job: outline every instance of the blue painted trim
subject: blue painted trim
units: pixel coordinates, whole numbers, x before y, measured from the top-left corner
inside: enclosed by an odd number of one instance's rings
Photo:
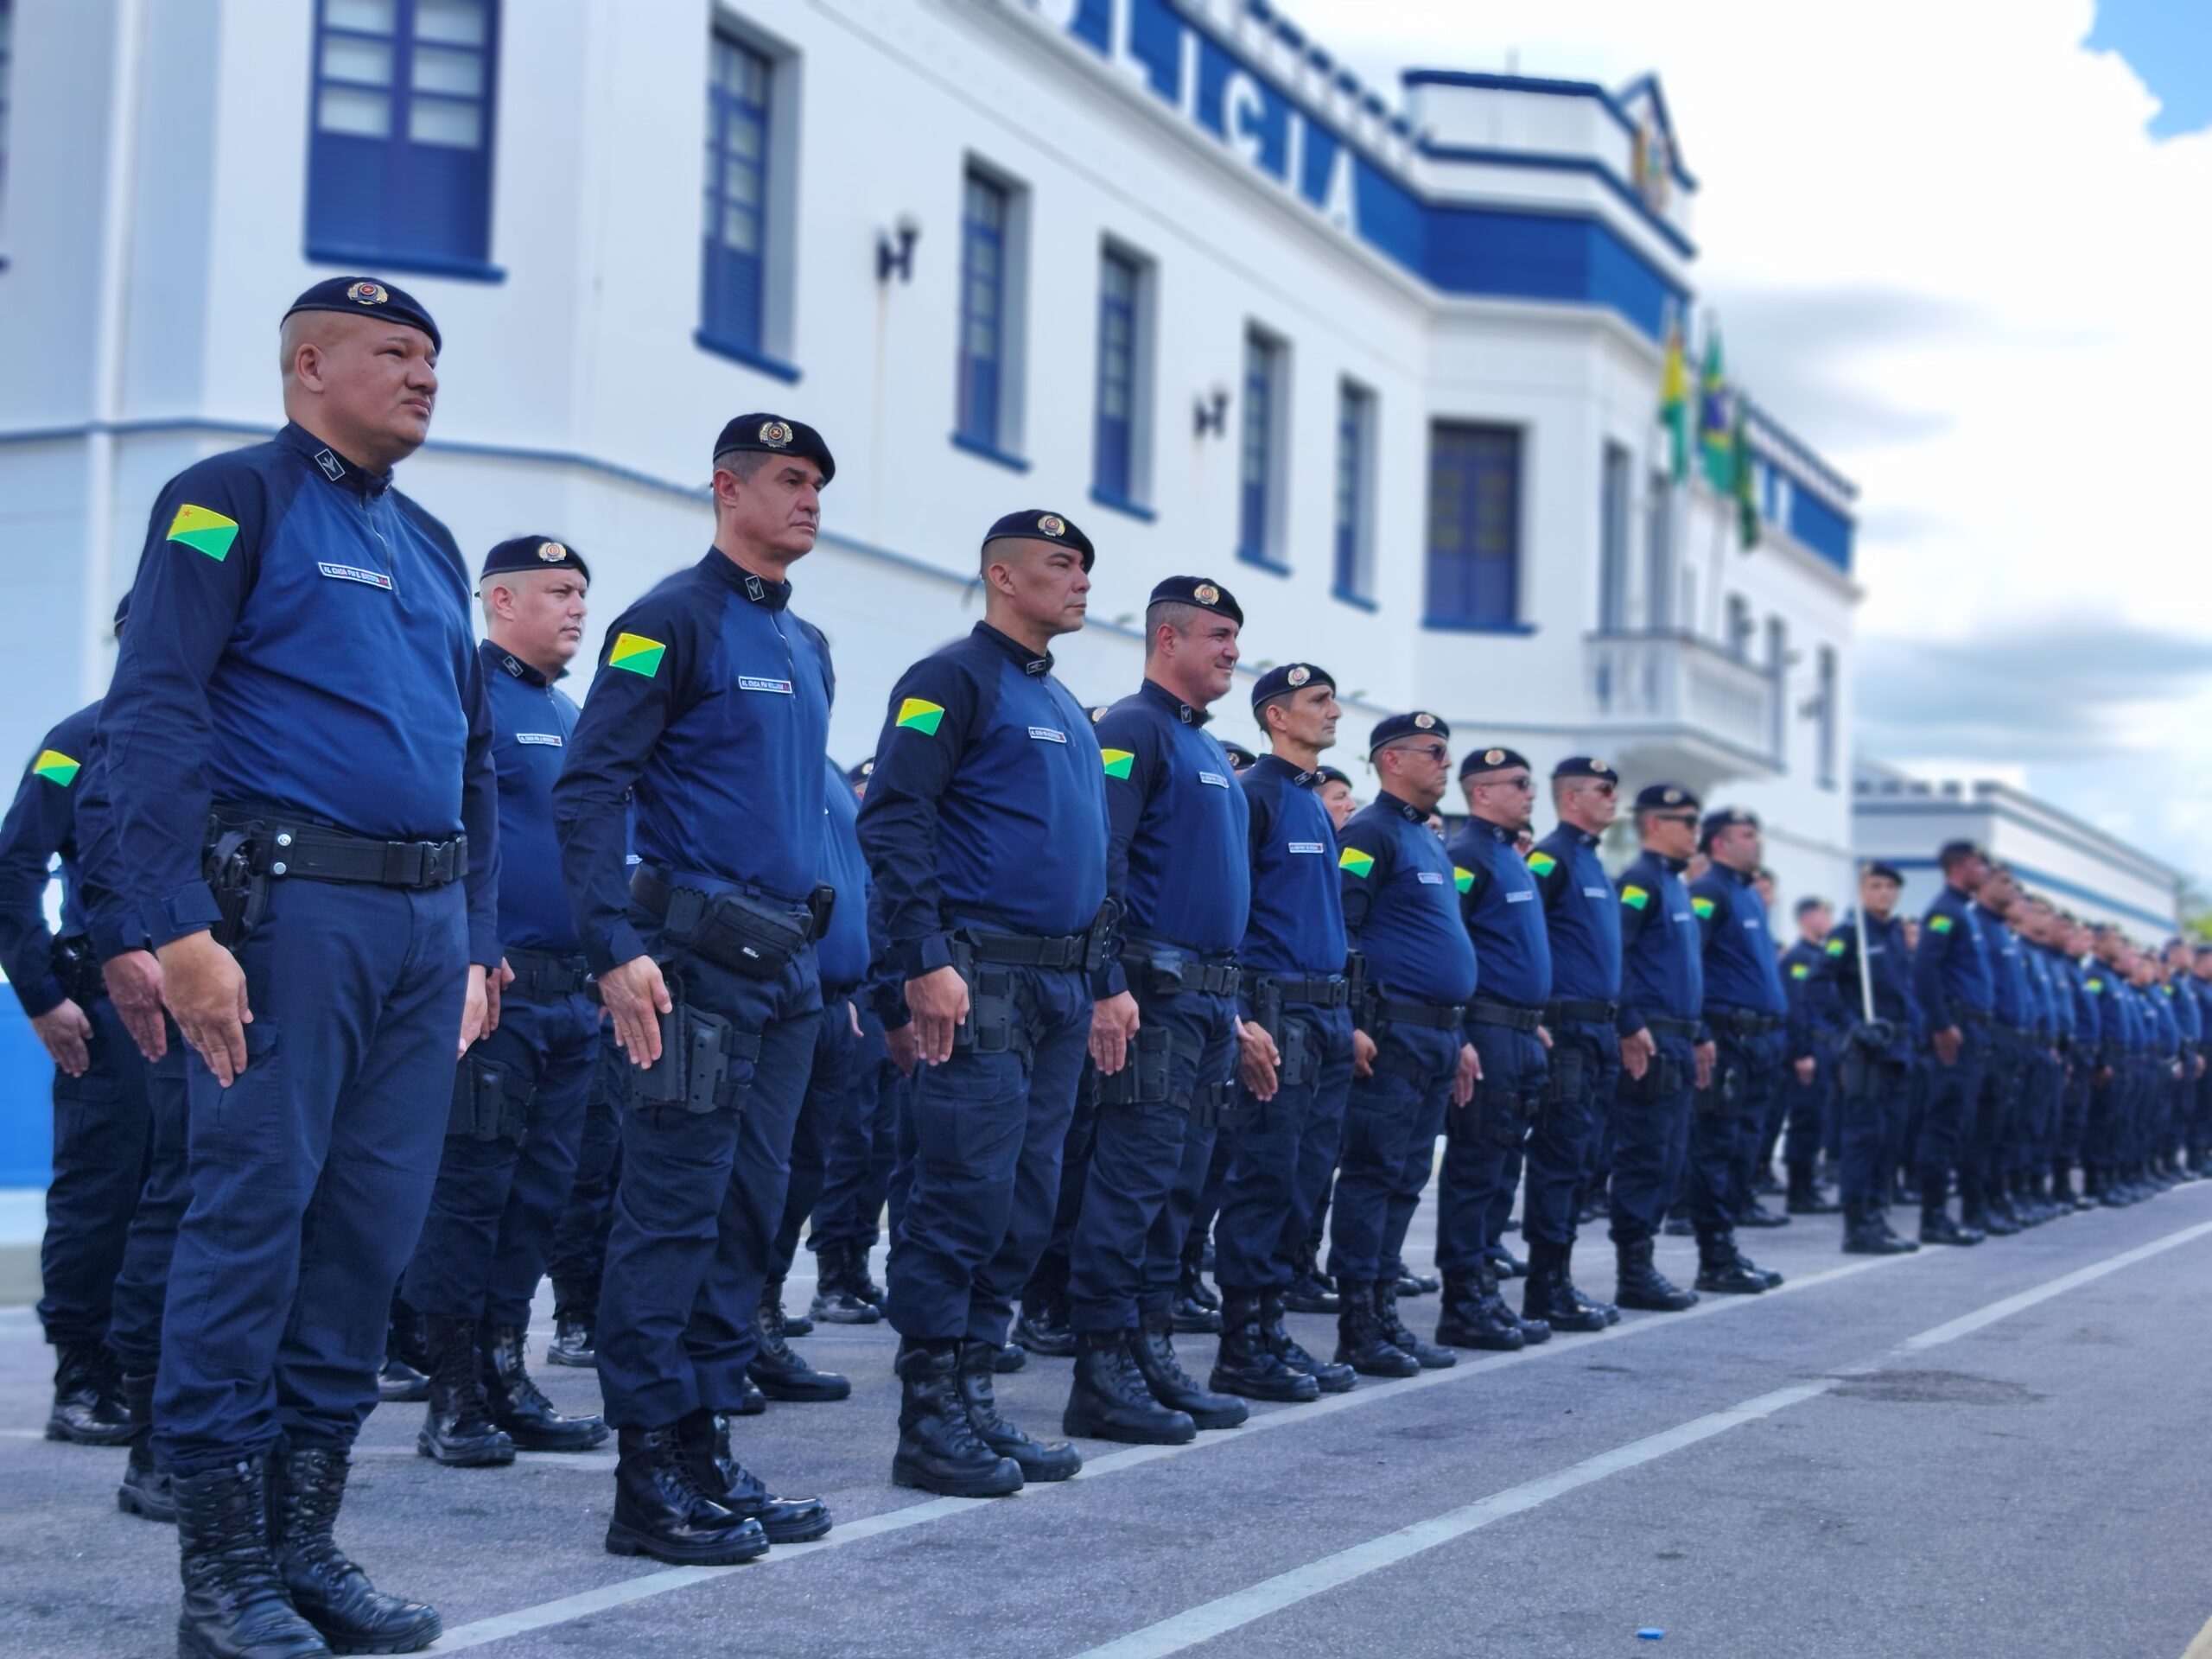
[[[1485,622],[1424,617],[1421,626],[1427,631],[1529,637],[1538,632],[1538,625],[1529,622]]]
[[[1030,470],[1031,463],[1026,460],[1002,451],[994,446],[956,430],[950,435],[950,441],[954,447],[1017,473],[1025,474]]]
[[[1698,250],[1687,238],[1649,207],[1629,182],[1597,158],[1541,152],[1526,152],[1483,148],[1433,144],[1425,140],[1419,146],[1421,155],[1440,161],[1547,170],[1583,172],[1597,177],[1652,231],[1686,259],[1695,259]],[[1527,208],[1522,211],[1540,212],[1547,210]]]
[[[1287,578],[1293,575],[1292,568],[1287,564],[1273,560],[1262,554],[1240,549],[1236,556],[1239,563],[1259,569],[1276,576]]]
[[[1763,404],[1747,398],[1747,420],[1754,429],[1754,436],[1770,436],[1786,455],[1817,475],[1820,480],[1847,499],[1856,500],[1859,487],[1823,461],[1815,449],[1771,416]]]
[[[1353,607],[1372,613],[1379,611],[1379,603],[1372,598],[1340,587],[1333,587],[1332,590],[1332,597]]]
[[[1597,83],[1510,75],[1490,73],[1411,68],[1401,73],[1402,86],[1438,85],[1545,95],[1594,99],[1631,139],[1637,136],[1637,122],[1611,92]],[[1697,182],[1672,155],[1672,130],[1669,123],[1670,174],[1687,189],[1697,190]]]
[[[1090,492],[1090,498],[1094,502],[1147,523],[1155,522],[1158,515],[1154,509],[1116,493],[1094,486]]]
[[[2001,861],[2024,880],[2024,885],[2047,889],[2101,906],[2105,908],[2138,919],[2171,932],[2178,924],[2177,915],[2161,915],[2113,898],[2091,888],[2041,872],[2008,858]],[[1890,857],[1881,861],[1904,868],[1940,870],[1940,860],[1923,857]]]
[[[302,255],[309,264],[334,266],[343,270],[387,270],[437,276],[451,279],[496,284],[506,281],[505,268],[482,262],[445,258],[442,257],[308,244]]]
[[[802,372],[798,366],[767,354],[754,351],[733,342],[719,340],[700,329],[694,334],[695,345],[701,350],[726,359],[788,384],[795,384],[801,378]]]

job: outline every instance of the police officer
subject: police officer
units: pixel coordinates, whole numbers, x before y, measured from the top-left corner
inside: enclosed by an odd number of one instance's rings
[[[2024,1224],[2012,1207],[2002,1175],[2016,1134],[2033,1044],[2031,995],[2018,938],[2005,920],[2019,892],[2008,869],[1993,863],[1975,893],[1972,910],[1989,972],[1992,992],[1991,1048],[1959,1178],[1962,1224],[1997,1237],[2018,1233]]]
[[[1667,1208],[1683,1179],[1694,1094],[1709,1082],[1714,1049],[1700,1020],[1704,996],[1702,937],[1683,876],[1696,842],[1700,803],[1679,785],[1660,783],[1644,787],[1634,802],[1634,823],[1642,851],[1623,873],[1618,888],[1623,977],[1615,1024],[1621,1069],[1613,1106],[1610,1192],[1611,1235],[1617,1255],[1616,1302],[1620,1306],[1661,1312],[1681,1312],[1698,1302],[1697,1294],[1675,1286],[1654,1265],[1655,1245]]]
[[[825,1533],[831,1517],[817,1499],[779,1499],[728,1454],[726,1414],[740,1410],[786,1188],[792,1130],[806,1086],[823,1008],[813,940],[833,899],[824,881],[823,773],[834,676],[821,632],[790,611],[789,568],[813,549],[835,460],[815,429],[767,412],[729,421],[713,444],[715,540],[702,559],[655,587],[609,626],[595,678],[553,795],[566,887],[617,1042],[631,1059],[621,1173],[604,1271],[597,1329],[599,1378],[620,1449],[607,1550],[683,1563],[728,1563]],[[625,881],[631,804],[639,864]]]
[[[1465,1036],[1480,1057],[1479,1079],[1468,1107],[1447,1117],[1447,1145],[1439,1180],[1436,1258],[1446,1284],[1438,1339],[1455,1346],[1512,1349],[1548,1334],[1553,1314],[1570,1328],[1603,1328],[1604,1317],[1572,1299],[1554,1248],[1535,1252],[1545,1272],[1530,1275],[1519,1321],[1496,1299],[1491,1229],[1500,1194],[1510,1197],[1533,1120],[1545,1109],[1550,1087],[1541,1013],[1553,988],[1551,957],[1541,895],[1516,842],[1531,821],[1535,786],[1529,761],[1510,748],[1471,750],[1459,769],[1469,819],[1448,847],[1461,915],[1478,966],[1478,988],[1465,1013]],[[1547,1172],[1534,1185],[1550,1188],[1580,1172],[1580,1104],[1567,1114],[1575,1122],[1553,1143]]]
[[[1922,1213],[1920,1243],[1954,1245],[1979,1244],[1985,1236],[1978,1226],[1949,1219],[1947,1197],[1955,1169],[1962,1172],[1991,1046],[1992,975],[1974,897],[1989,874],[1986,856],[1975,842],[1954,840],[1938,851],[1943,885],[1923,918],[1922,937],[1914,955],[1914,989],[1924,1019],[1933,1068],[1916,1155]]]
[[[1692,909],[1702,933],[1704,984],[1703,1026],[1715,1046],[1715,1060],[1695,1102],[1688,1154],[1690,1209],[1700,1255],[1696,1289],[1726,1294],[1756,1294],[1781,1284],[1781,1275],[1755,1266],[1735,1245],[1732,1228],[1742,1203],[1745,1173],[1763,1129],[1774,1077],[1771,1058],[1787,1008],[1776,949],[1764,904],[1754,885],[1761,849],[1761,826],[1753,813],[1728,807],[1707,814],[1700,828],[1700,843],[1711,865],[1690,887]]]
[[[908,1102],[907,1196],[894,1199],[887,1314],[902,1338],[895,1364],[903,1386],[894,1482],[953,1496],[994,1496],[1077,1473],[1081,1459],[1069,1446],[1036,1441],[998,1412],[992,1370],[1007,1334],[1013,1298],[1026,1282],[1051,1228],[1062,1155],[1092,1021],[1087,966],[1105,897],[1106,825],[1100,747],[1084,709],[1053,676],[1050,642],[1084,626],[1094,546],[1061,514],[1030,509],[1001,517],[983,537],[979,562],[986,616],[969,635],[913,664],[893,688],[858,830],[881,903],[891,965],[903,976],[921,1063]]]
[[[1099,1076],[1098,1113],[1089,1174],[1071,1239],[1070,1297],[1079,1357],[1063,1421],[1066,1433],[1125,1442],[1179,1443],[1198,1429],[1233,1428],[1249,1414],[1243,1400],[1204,1389],[1184,1370],[1173,1348],[1172,1319],[1185,1243],[1232,1091],[1238,1056],[1237,956],[1251,906],[1247,807],[1225,750],[1205,728],[1210,707],[1230,685],[1243,613],[1228,590],[1205,578],[1178,576],[1157,583],[1147,606],[1144,681],[1098,721],[1109,822],[1108,893],[1116,926],[1095,978],[1090,1052]],[[1116,1344],[1132,1360],[1144,1389],[1130,1389],[1128,1370],[1095,1363],[1102,1344]]]
[[[197,1058],[190,1066],[190,1204],[177,1232],[154,1406],[156,1447],[172,1470],[185,1591],[179,1646],[191,1651],[279,1655],[420,1649],[441,1632],[435,1610],[378,1592],[332,1540],[354,1434],[372,1404],[391,1294],[429,1201],[443,1125],[458,1054],[496,1022],[498,823],[488,696],[467,614],[468,571],[445,527],[391,487],[391,469],[425,440],[437,388],[438,329],[411,296],[373,280],[336,277],[302,293],[281,324],[285,426],[274,440],[198,462],[166,485],[156,503],[113,683],[100,715],[120,855],[162,970],[163,996]]]
[[[2091,1209],[2094,1201],[2074,1185],[2073,1171],[2082,1160],[2084,1135],[2102,1046],[2102,1000],[2089,990],[2094,931],[2076,916],[2062,912],[2053,935],[2054,965],[2063,971],[2072,1001],[2072,1021],[2066,1046],[2067,1071],[2056,1139],[2052,1151],[2050,1195],[2063,1211]]]
[[[2014,907],[2011,920],[2019,938],[2035,1011],[2035,1043],[2029,1055],[2022,1133],[2017,1136],[2005,1175],[2014,1210],[2029,1224],[2042,1224],[2060,1213],[2044,1193],[2044,1181],[2050,1166],[2063,1086],[2063,1052],[2072,1021],[2072,1001],[2047,946],[2054,921],[2051,907],[2038,896],[2024,893]]]
[[[530,1377],[524,1356],[531,1303],[543,1271],[550,1233],[575,1176],[599,1041],[600,1012],[562,881],[551,795],[578,717],[575,704],[556,683],[582,643],[589,569],[569,543],[542,533],[501,541],[486,554],[478,580],[486,635],[479,648],[491,699],[499,796],[501,871],[499,912],[505,969],[501,1027],[462,1058],[435,1188],[401,1294],[424,1321],[430,1390],[417,1451],[443,1465],[466,1466],[511,1462],[516,1450],[579,1452],[602,1443],[607,1427],[597,1416],[563,1417]]]
[[[150,1128],[146,1063],[108,995],[93,947],[76,810],[100,705],[97,701],[67,717],[47,734],[28,765],[0,829],[0,967],[53,1065],[53,1160],[40,1262],[42,1294],[36,1311],[56,1358],[54,1400],[45,1432],[49,1440],[109,1446],[133,1439],[135,1424],[108,1340],[111,1298],[147,1167]],[[63,885],[61,937],[48,928],[44,902],[50,861],[59,856]]]
[[[1452,777],[1448,726],[1433,713],[1419,711],[1385,717],[1371,730],[1370,759],[1381,785],[1375,801],[1349,819],[1339,836],[1338,869],[1353,979],[1363,988],[1355,1003],[1354,1070],[1331,1222],[1330,1268],[1339,1301],[1339,1344],[1335,1357],[1363,1376],[1408,1376],[1422,1370],[1420,1354],[1394,1343],[1397,1268],[1406,1232],[1427,1176],[1446,1109],[1467,1105],[1479,1074],[1479,1059],[1460,1029],[1477,982],[1474,949],[1459,912],[1454,862],[1427,822]],[[1426,1345],[1433,1363],[1451,1363],[1455,1357]]]
[[[1788,1007],[1785,1027],[1785,1068],[1781,1083],[1781,1103],[1786,1109],[1787,1133],[1782,1147],[1788,1180],[1785,1212],[1789,1216],[1834,1214],[1840,1206],[1820,1189],[1816,1165],[1837,1106],[1836,1085],[1841,1038],[1847,1019],[1837,983],[1825,969],[1826,948],[1831,935],[1834,916],[1826,900],[1808,896],[1794,907],[1798,937],[1782,954],[1782,967]],[[1759,1173],[1764,1175],[1771,1161],[1763,1152]]]
[[[1211,1387],[1255,1398],[1305,1401],[1355,1386],[1351,1368],[1311,1356],[1287,1331],[1284,1299],[1317,1202],[1335,1165],[1351,1081],[1352,1025],[1335,842],[1327,810],[1318,793],[1319,753],[1334,744],[1340,714],[1333,678],[1320,666],[1299,661],[1269,669],[1253,688],[1253,710],[1270,747],[1240,779],[1248,810],[1251,915],[1240,950],[1243,1034],[1238,1104],[1215,1236],[1224,1303],[1222,1339]]]
[[[1877,861],[1866,866],[1859,880],[1859,910],[1827,931],[1812,974],[1824,1005],[1834,1010],[1845,1030],[1841,1043],[1834,1051],[1834,1109],[1839,1115],[1841,1206],[1845,1222],[1842,1248],[1847,1254],[1910,1253],[1918,1245],[1897,1236],[1886,1222],[1888,1181],[1882,1155],[1897,1135],[1908,1100],[1912,1056],[1917,1046],[1916,1014],[1911,999],[1910,962],[1895,910],[1904,880],[1894,866]]]

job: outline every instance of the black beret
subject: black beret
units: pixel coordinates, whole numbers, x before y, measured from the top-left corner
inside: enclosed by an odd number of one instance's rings
[[[1618,773],[1608,762],[1586,755],[1565,757],[1554,767],[1551,776],[1555,779],[1565,778],[1589,778],[1618,783]]]
[[[498,573],[526,570],[564,569],[575,570],[588,582],[591,574],[582,556],[569,543],[541,535],[532,534],[512,537],[493,546],[486,556],[480,575],[480,581]]]
[[[1634,808],[1638,813],[1687,808],[1694,811],[1700,808],[1700,803],[1696,795],[1677,785],[1662,783],[1646,785],[1635,798]]]
[[[1251,702],[1255,710],[1268,701],[1295,691],[1310,683],[1321,683],[1335,690],[1337,683],[1325,670],[1309,663],[1291,663],[1269,669],[1259,677],[1252,694]]]
[[[1231,761],[1233,768],[1240,772],[1255,764],[1257,756],[1253,752],[1239,743],[1222,739],[1221,745]]]
[[[821,472],[824,486],[831,481],[836,470],[833,456],[818,431],[810,426],[763,411],[736,416],[727,423],[715,441],[712,458],[717,461],[728,453],[797,454],[814,461]]]
[[[404,290],[364,277],[338,276],[316,283],[300,295],[284,314],[285,318],[302,311],[331,312],[351,315],[372,315],[419,329],[429,338],[435,353],[442,350],[440,332],[426,308]]]
[[[1335,766],[1323,765],[1316,769],[1316,778],[1320,784],[1342,783],[1350,788],[1351,781],[1348,775]]]
[[[1090,541],[1071,520],[1046,510],[1033,508],[1017,511],[1000,518],[986,533],[982,544],[985,547],[997,539],[1033,540],[1071,548],[1081,554],[1083,569],[1087,573],[1092,569],[1096,551]]]
[[[1739,825],[1749,825],[1758,829],[1759,822],[1756,815],[1742,809],[1729,807],[1716,810],[1707,814],[1700,827],[1700,846],[1707,846],[1722,830]]]
[[[1448,740],[1451,729],[1445,721],[1432,714],[1418,712],[1388,716],[1376,724],[1370,737],[1369,753],[1370,757],[1389,743],[1408,737],[1432,735]]]
[[[1880,861],[1874,861],[1868,864],[1864,872],[1866,876],[1886,879],[1903,886],[1905,878],[1894,865]]]
[[[1988,856],[1986,850],[1978,842],[1969,840],[1953,840],[1943,844],[1939,852],[1938,858],[1939,864],[1946,867],[1956,861],[1969,858],[1978,857],[1986,860]]]
[[[1463,780],[1474,776],[1509,770],[1514,767],[1530,768],[1528,760],[1516,751],[1503,747],[1491,747],[1471,752],[1462,760],[1459,774]]]
[[[113,629],[116,635],[119,636],[128,615],[131,597],[131,590],[126,588],[118,600],[115,609],[113,620]]]
[[[857,763],[848,769],[845,774],[849,783],[857,785],[864,783],[871,777],[875,766],[875,760],[871,757]]]
[[[1244,620],[1243,612],[1231,593],[1207,578],[1173,575],[1157,583],[1149,596],[1148,605],[1166,602],[1185,604],[1228,617],[1241,626]]]

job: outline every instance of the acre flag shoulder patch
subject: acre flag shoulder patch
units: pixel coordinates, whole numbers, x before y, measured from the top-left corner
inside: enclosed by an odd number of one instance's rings
[[[35,774],[65,789],[73,784],[80,769],[81,762],[54,749],[42,749],[35,758],[30,768]]]
[[[218,562],[225,561],[240,530],[237,521],[211,509],[188,504],[180,506],[166,534],[166,539],[188,546]]]
[[[1798,963],[1790,965],[1790,977],[1796,982],[1809,979],[1810,969],[1807,963]]]
[[[1548,876],[1556,867],[1556,860],[1550,854],[1539,850],[1530,852],[1526,861],[1529,868],[1539,876]]]
[[[1701,919],[1708,919],[1714,914],[1715,907],[1713,900],[1704,897],[1694,897],[1692,901],[1694,912]]]
[[[1356,848],[1347,847],[1341,850],[1339,863],[1340,868],[1358,878],[1364,879],[1370,874],[1375,863],[1373,855]]]
[[[1636,885],[1629,884],[1621,890],[1621,899],[1624,905],[1638,911],[1644,909],[1649,901],[1650,895],[1648,891]]]
[[[658,675],[666,648],[665,644],[638,634],[624,632],[618,635],[609,652],[608,665],[651,679]]]
[[[1134,752],[1106,747],[1101,751],[1104,775],[1126,780],[1131,779],[1134,759]]]
[[[925,735],[933,736],[937,734],[944,712],[944,706],[919,697],[908,697],[902,700],[894,721],[894,728],[913,729]]]
[[[1455,865],[1453,874],[1456,890],[1462,894],[1469,893],[1473,883],[1472,871]]]
[[[1938,934],[1948,934],[1953,931],[1954,924],[1953,919],[1949,915],[1938,914],[1930,918],[1928,925],[1930,931]]]
[[[1847,949],[1846,942],[1840,938],[1834,938],[1827,940],[1824,948],[1827,956],[1839,958],[1844,955]]]

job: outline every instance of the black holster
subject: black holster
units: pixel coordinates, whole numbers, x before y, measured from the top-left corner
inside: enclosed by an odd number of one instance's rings
[[[1686,1069],[1683,1065],[1662,1051],[1654,1052],[1641,1078],[1633,1077],[1624,1068],[1617,1090],[1621,1097],[1636,1102],[1654,1102],[1671,1098],[1694,1079],[1694,1071]]]
[[[1027,1062],[1034,1052],[1031,1022],[1022,1005],[1023,981],[1007,965],[977,962],[973,945],[956,936],[950,945],[952,964],[968,987],[969,1003],[969,1015],[954,1029],[954,1052],[985,1055],[1013,1052]]]
[[[203,856],[203,874],[220,913],[210,932],[218,944],[234,951],[248,939],[265,916],[270,880],[263,857],[263,849],[250,829],[227,826],[219,818],[210,817],[207,845]]]
[[[458,1065],[447,1135],[481,1141],[507,1141],[520,1145],[527,1131],[528,1110],[535,1089],[507,1065],[487,1059],[473,1049],[463,1056]]]
[[[1732,1117],[1737,1115],[1746,1091],[1748,1080],[1742,1067],[1717,1060],[1710,1088],[1697,1092],[1694,1109],[1701,1115]]]
[[[1128,1058],[1120,1071],[1099,1077],[1100,1108],[1141,1104],[1166,1103],[1190,1113],[1198,1127],[1216,1127],[1233,1093],[1233,1084],[1201,1084],[1190,1090],[1176,1088],[1173,1075],[1176,1060],[1195,1067],[1203,1053],[1194,1041],[1164,1026],[1141,1026],[1128,1045]]]
[[[1548,1071],[1544,1099],[1547,1105],[1579,1103],[1584,1098],[1590,1078],[1589,1054],[1583,1042],[1556,1037],[1548,1054]]]
[[[758,1061],[761,1050],[760,1033],[744,1031],[729,1020],[693,1006],[685,1000],[681,979],[671,975],[668,984],[674,1007],[657,1016],[662,1046],[661,1058],[649,1068],[629,1067],[628,1080],[630,1104],[639,1109],[676,1106],[693,1114],[706,1114],[727,1108],[741,1109],[752,1078],[751,1064]],[[732,1077],[734,1062],[747,1062],[743,1076]]]
[[[1446,1139],[1457,1142],[1489,1141],[1510,1151],[1523,1147],[1535,1114],[1542,1106],[1542,1092],[1504,1089],[1479,1079],[1466,1106],[1451,1109],[1446,1116]]]

